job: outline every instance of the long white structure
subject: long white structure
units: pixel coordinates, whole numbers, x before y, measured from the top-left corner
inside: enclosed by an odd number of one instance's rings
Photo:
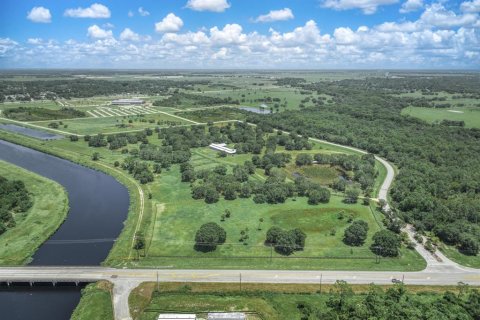
[[[195,314],[160,314],[157,319],[158,320],[196,320],[197,318]]]
[[[138,99],[116,99],[118,100],[114,100],[110,103],[113,105],[137,105],[144,104],[145,102],[144,100]]]
[[[232,149],[227,147],[225,143],[215,144],[213,143],[208,146],[213,149],[218,151],[222,151],[227,153],[230,154],[234,154],[236,153],[236,149]]]

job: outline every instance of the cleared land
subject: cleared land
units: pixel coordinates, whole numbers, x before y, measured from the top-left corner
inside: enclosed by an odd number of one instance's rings
[[[464,121],[467,128],[480,128],[480,107],[469,107],[435,108],[412,107],[408,107],[402,110],[402,114],[412,116],[426,121],[430,123],[439,123],[443,120],[447,120]]]
[[[129,116],[107,117],[92,118],[94,117],[70,120],[63,120],[59,126],[59,130],[69,132],[73,134],[84,135],[89,135],[101,133],[109,133],[135,131],[142,130],[148,128],[153,128],[157,126],[164,127],[174,124],[179,125],[184,124],[188,124],[189,122],[174,116],[162,113],[158,113],[149,115]],[[35,122],[35,124],[49,129],[49,123],[55,122],[59,123],[59,121],[43,121],[41,122]]]
[[[33,205],[26,213],[16,216],[16,227],[8,230],[0,236],[0,265],[15,265],[28,263],[35,250],[54,233],[66,217],[68,210],[68,198],[65,191],[59,184],[16,166],[0,160],[0,175],[10,180],[20,180],[24,182],[28,191],[32,194]]]

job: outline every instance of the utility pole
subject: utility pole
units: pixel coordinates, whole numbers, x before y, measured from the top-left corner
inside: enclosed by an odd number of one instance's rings
[[[319,292],[321,295],[322,291],[322,282],[323,274],[320,275],[319,286]]]
[[[240,291],[242,291],[242,275],[240,272],[239,279]]]
[[[159,292],[159,274],[157,270],[156,274],[157,284],[157,292]]]

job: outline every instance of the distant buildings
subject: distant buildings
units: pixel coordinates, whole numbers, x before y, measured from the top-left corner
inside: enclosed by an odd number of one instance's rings
[[[221,151],[226,153],[229,154],[234,154],[236,153],[236,149],[227,148],[225,143],[215,144],[213,143],[209,145],[209,147],[217,151]]]
[[[209,313],[208,316],[208,320],[245,320],[247,319],[245,314],[244,313],[236,312],[230,312],[228,313]]]
[[[113,105],[140,105],[145,103],[145,101],[140,99],[116,99],[118,100],[114,100],[110,103]]]
[[[195,314],[160,314],[157,320],[196,320],[197,318]]]
[[[224,312],[226,313],[218,312],[212,312],[208,314],[207,320],[246,320],[247,318],[245,314],[240,312]],[[176,314],[171,313],[167,314],[160,314],[156,320],[196,320],[198,319],[195,314]]]

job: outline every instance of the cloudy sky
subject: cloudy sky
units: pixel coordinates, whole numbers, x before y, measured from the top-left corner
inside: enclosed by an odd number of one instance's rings
[[[443,0],[208,0],[102,0],[95,1],[72,0],[0,0],[0,68],[238,68],[410,68],[455,68],[480,69],[480,0],[453,1]]]

